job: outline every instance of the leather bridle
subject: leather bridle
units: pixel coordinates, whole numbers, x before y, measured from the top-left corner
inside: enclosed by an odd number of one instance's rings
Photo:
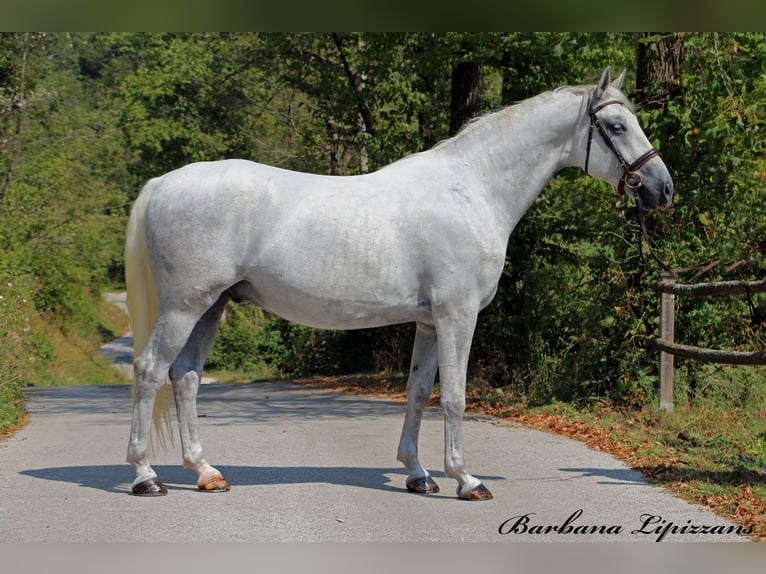
[[[623,170],[623,175],[620,180],[617,187],[619,194],[625,193],[625,186],[631,189],[635,190],[643,186],[643,176],[637,171],[649,161],[656,156],[660,155],[659,151],[653,147],[630,163],[627,162],[610,137],[606,129],[598,118],[596,114],[601,110],[607,106],[615,104],[623,105],[620,100],[609,100],[600,104],[594,108],[592,100],[589,105],[588,110],[590,121],[585,164],[585,172],[588,173],[589,158],[594,129],[596,128],[607,145],[616,157]]]
[[[594,108],[592,100],[589,104],[588,111],[590,118],[590,122],[585,164],[585,170],[588,174],[589,159],[594,127],[598,130],[607,145],[611,150],[618,160],[624,172],[617,188],[620,194],[625,193],[625,185],[634,190],[643,186],[643,177],[636,171],[653,158],[660,155],[659,151],[653,147],[629,164],[617,148],[596,114],[605,107],[614,104],[623,104],[618,100],[610,100],[602,103]],[[662,267],[666,271],[676,278],[676,274],[651,248],[651,241],[644,221],[642,209],[638,209],[639,227],[649,246],[649,253]],[[643,261],[643,242],[640,238],[638,248]]]

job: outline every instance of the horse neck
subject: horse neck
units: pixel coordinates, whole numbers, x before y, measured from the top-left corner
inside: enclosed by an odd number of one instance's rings
[[[497,214],[501,225],[507,226],[508,235],[554,175],[565,167],[583,164],[581,159],[584,137],[585,97],[570,91],[563,90],[544,94],[476,120],[444,145],[444,152],[454,154],[460,168],[468,171]]]

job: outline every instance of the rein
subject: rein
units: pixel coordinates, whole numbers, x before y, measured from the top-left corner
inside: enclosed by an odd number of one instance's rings
[[[644,212],[638,207],[636,207],[640,230],[643,237],[639,236],[638,241],[638,249],[639,255],[644,263],[645,268],[646,266],[643,247],[643,239],[646,239],[648,251],[649,254],[655,262],[659,264],[661,268],[675,278],[677,275],[655,252],[652,248],[652,241],[649,235],[644,218]]]
[[[623,175],[618,184],[617,189],[620,195],[625,194],[625,185],[631,189],[637,189],[643,186],[643,177],[637,171],[653,158],[660,155],[659,149],[652,147],[629,164],[615,145],[606,129],[598,118],[597,113],[607,106],[616,104],[623,105],[619,100],[607,100],[594,108],[591,100],[588,109],[590,121],[584,172],[588,173],[589,160],[594,130],[595,128],[617,159],[623,170]],[[649,254],[660,266],[663,270],[675,276],[676,275],[672,270],[654,251],[651,246],[652,242],[645,223],[643,211],[637,207],[637,216],[639,224],[640,234],[644,237],[639,237],[638,244],[639,255],[644,262],[643,239],[646,239]]]
[[[660,155],[659,150],[653,147],[629,164],[622,154],[617,148],[602,123],[595,114],[607,106],[615,104],[623,105],[619,100],[610,100],[600,104],[594,108],[591,101],[588,110],[590,121],[585,164],[585,172],[588,173],[589,160],[594,128],[598,130],[602,138],[618,160],[623,170],[623,175],[618,184],[617,189],[620,194],[625,193],[625,186],[633,189],[637,189],[643,186],[643,176],[637,171],[649,161],[656,156]]]

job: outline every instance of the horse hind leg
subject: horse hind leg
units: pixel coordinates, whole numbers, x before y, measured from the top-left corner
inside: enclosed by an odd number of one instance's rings
[[[145,347],[134,363],[135,382],[131,429],[127,452],[127,461],[134,466],[136,477],[132,484],[132,493],[139,496],[159,496],[167,493],[167,489],[157,476],[149,461],[149,437],[152,424],[154,405],[159,391],[166,382],[171,366],[179,354],[179,349],[183,349],[200,317],[204,314],[205,308],[201,306],[198,312],[192,308],[164,310],[158,318],[154,329]]]
[[[418,456],[418,440],[422,417],[430,396],[438,365],[437,339],[435,328],[418,323],[413,350],[407,388],[407,410],[398,449],[397,459],[404,464],[408,471],[406,486],[409,491],[420,493],[439,493],[439,487],[420,463]]]
[[[184,348],[170,368],[170,377],[173,385],[184,466],[195,471],[198,476],[197,485],[200,490],[208,492],[225,492],[230,490],[230,485],[219,471],[206,461],[198,432],[198,418],[196,400],[205,360],[213,344],[221,317],[230,298],[225,292],[218,300],[203,316],[196,325]]]

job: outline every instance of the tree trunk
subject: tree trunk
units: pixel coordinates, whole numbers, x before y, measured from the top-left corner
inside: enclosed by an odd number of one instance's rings
[[[330,175],[341,175],[340,160],[340,145],[339,138],[335,123],[331,118],[326,118],[326,127],[328,136],[329,148]]]
[[[482,68],[480,63],[476,61],[459,62],[453,66],[451,78],[450,135],[454,135],[464,124],[468,120],[479,114],[482,76]]]
[[[635,32],[634,37],[637,69],[636,78],[636,92],[635,99],[639,101],[645,109],[665,109],[668,101],[679,95],[681,87],[681,73],[680,68],[683,55],[683,44],[682,37],[679,33],[667,34],[662,34],[650,32]]]
[[[364,75],[357,75],[352,68],[351,64],[347,56],[345,46],[340,36],[336,33],[332,33],[331,36],[337,50],[350,87],[357,104],[360,125],[366,133],[373,137],[377,136],[373,114],[364,98],[365,80]],[[360,173],[364,174],[369,172],[369,159],[366,147],[363,143],[360,148],[359,163],[359,167]]]
[[[507,49],[502,52],[501,61],[501,72],[502,76],[501,85],[501,105],[506,106],[510,105],[515,101],[514,87],[512,83],[511,64],[512,66],[512,56],[510,51]]]

